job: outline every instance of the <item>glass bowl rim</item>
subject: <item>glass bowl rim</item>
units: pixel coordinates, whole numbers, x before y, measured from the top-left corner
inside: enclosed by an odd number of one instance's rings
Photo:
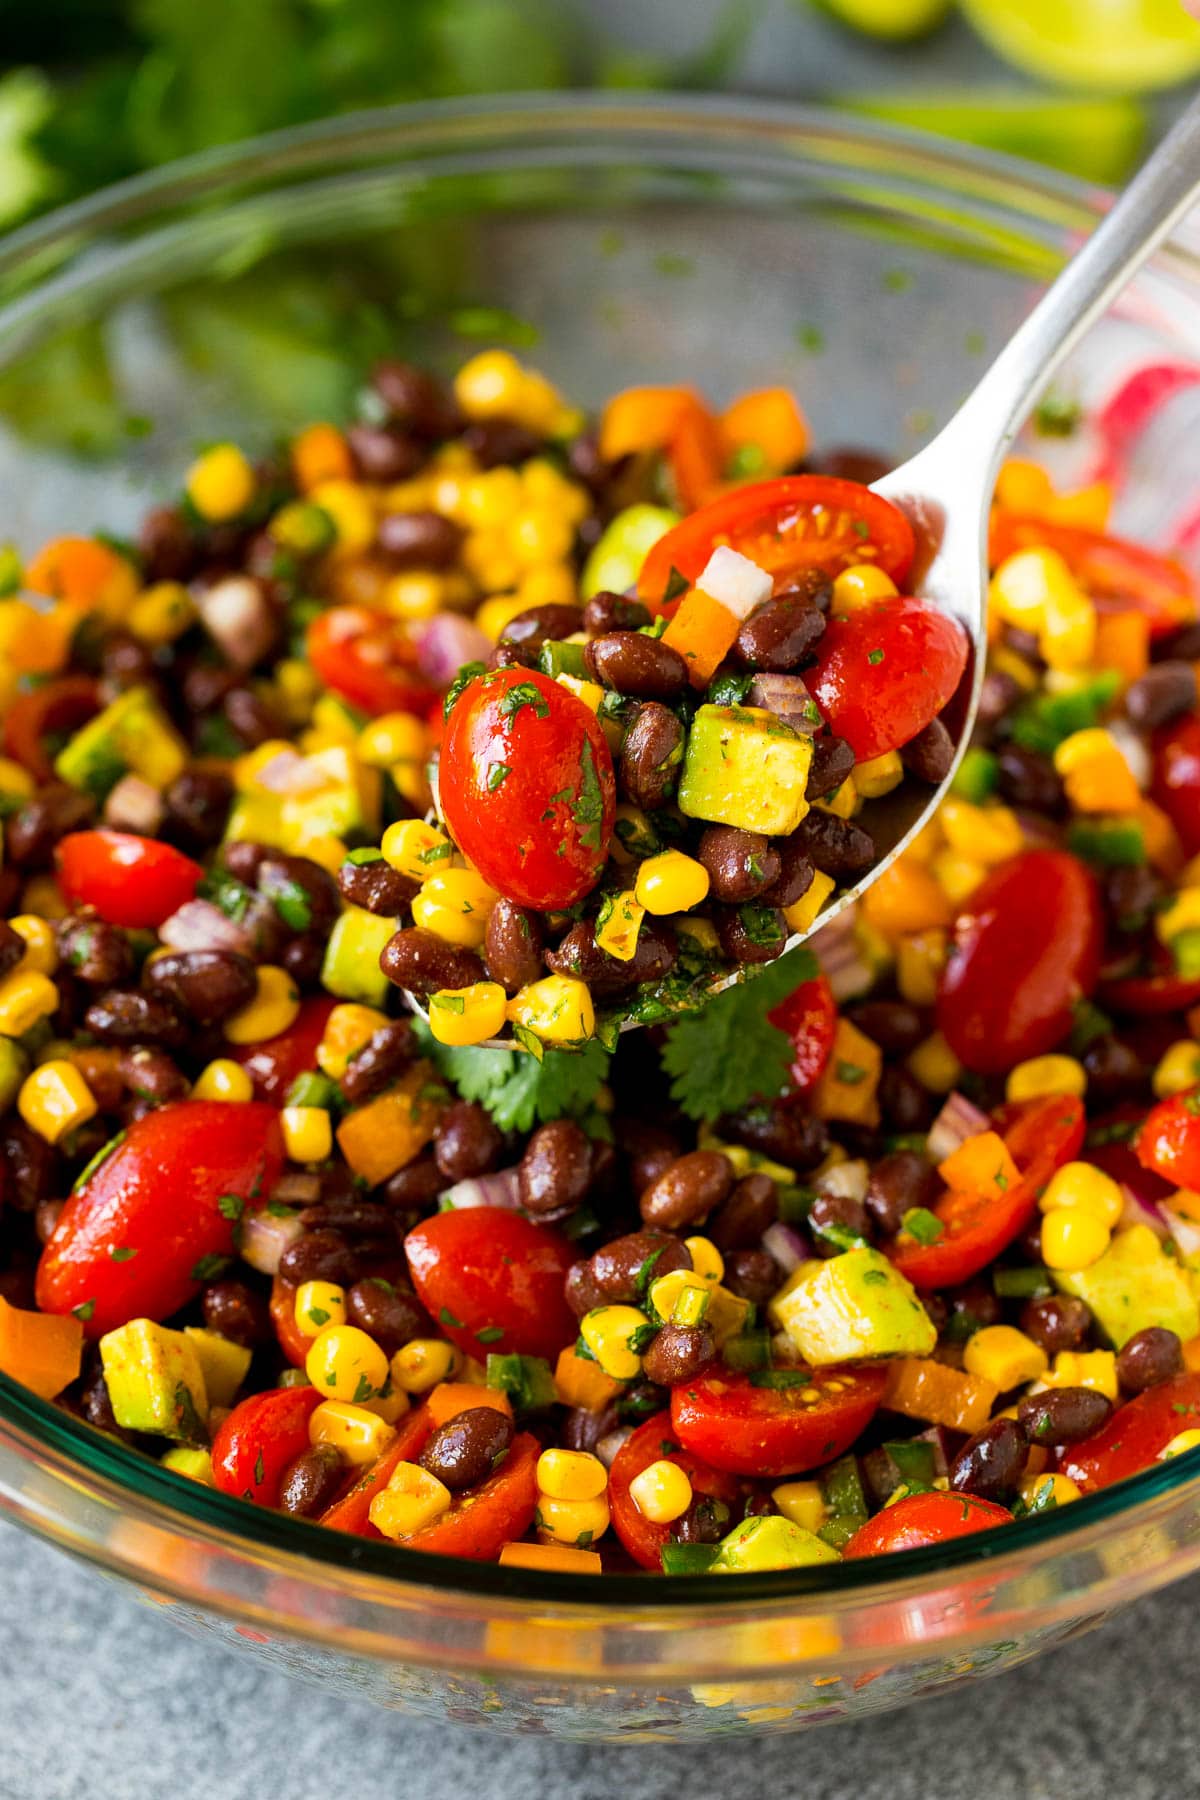
[[[0,1374],[0,1424],[14,1427],[72,1467],[110,1482],[135,1504],[277,1554],[300,1574],[315,1561],[325,1572],[383,1577],[401,1587],[459,1595],[626,1611],[720,1607],[722,1614],[755,1603],[912,1591],[981,1563],[1010,1564],[1022,1551],[1043,1550],[1183,1489],[1200,1476],[1200,1451],[1186,1454],[1046,1514],[943,1544],[854,1562],[743,1575],[722,1585],[701,1574],[648,1581],[644,1574],[589,1576],[501,1568],[327,1531],[305,1520],[255,1507],[167,1471]],[[302,178],[307,164],[323,155],[360,155],[375,137],[380,152],[401,151],[404,132],[431,132],[416,148],[436,150],[438,128],[493,125],[513,137],[563,128],[615,147],[622,136],[649,126],[663,132],[661,142],[719,123],[785,160],[817,137],[832,146],[907,154],[913,170],[948,186],[956,174],[994,184],[995,196],[1032,217],[1035,197],[1057,204],[1057,226],[1097,220],[1111,199],[1108,190],[1007,154],[976,149],[928,133],[825,107],[715,95],[610,94],[566,90],[427,101],[351,113],[216,147],[127,179],[53,211],[0,239],[0,275],[74,248],[86,236],[203,198],[208,188],[272,174]],[[0,334],[61,279],[50,264],[50,274],[0,308]],[[1176,240],[1155,259],[1196,281],[1200,263]],[[503,155],[504,143],[482,138],[478,150]],[[87,269],[68,278],[83,292],[89,283]],[[30,1450],[8,1440],[20,1459]],[[794,143],[775,141],[785,131]]]

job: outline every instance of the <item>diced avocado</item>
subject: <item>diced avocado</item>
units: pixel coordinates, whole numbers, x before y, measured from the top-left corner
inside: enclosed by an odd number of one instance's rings
[[[613,518],[600,537],[586,561],[580,586],[581,595],[585,600],[601,590],[622,594],[635,585],[646,557],[655,543],[679,522],[677,514],[668,509],[647,504],[639,504],[624,509]]]
[[[382,789],[381,772],[362,763],[352,745],[338,744],[310,754],[304,761],[313,778],[313,785],[284,799],[281,823],[286,846],[294,853],[302,854],[304,844],[323,837],[345,838],[359,833],[378,840]]]
[[[703,705],[696,711],[688,736],[677,802],[686,816],[772,835],[787,835],[796,829],[809,810],[805,794],[813,742],[763,708]]]
[[[105,1381],[116,1422],[126,1429],[163,1435],[187,1444],[206,1441],[204,1425],[208,1412],[208,1401],[200,1359],[194,1346],[183,1333],[171,1330],[147,1318],[137,1318],[104,1335],[99,1344]]]
[[[814,1534],[780,1515],[746,1518],[721,1541],[715,1560],[710,1565],[711,1574],[741,1573],[802,1567],[840,1561],[838,1552]]]
[[[1175,1332],[1184,1343],[1200,1334],[1200,1312],[1187,1270],[1165,1253],[1155,1233],[1146,1225],[1137,1224],[1114,1236],[1107,1251],[1089,1267],[1075,1272],[1054,1272],[1053,1281],[1060,1292],[1082,1299],[1113,1348],[1119,1350],[1131,1336],[1150,1326],[1161,1326]]]
[[[16,1098],[29,1068],[29,1058],[25,1050],[11,1038],[0,1037],[0,1112],[6,1111]]]
[[[380,954],[398,927],[396,919],[378,916],[356,907],[349,907],[338,918],[329,936],[321,974],[322,983],[327,991],[341,999],[378,1006],[385,1000],[390,985],[380,966]]]
[[[196,1446],[178,1445],[166,1451],[160,1459],[161,1466],[189,1479],[210,1487],[215,1486],[210,1450]]]
[[[928,1355],[936,1345],[937,1331],[911,1284],[884,1255],[863,1245],[823,1261],[801,1263],[770,1302],[769,1313],[774,1326],[785,1333],[805,1362],[815,1367],[868,1358]]]
[[[102,800],[123,775],[133,772],[160,789],[166,786],[180,774],[187,762],[187,748],[147,688],[135,686],[122,694],[72,736],[55,760],[55,770],[62,780]]]
[[[184,1335],[192,1345],[199,1361],[209,1405],[230,1407],[249,1370],[252,1356],[251,1350],[213,1331],[199,1327],[189,1326],[184,1328]]]

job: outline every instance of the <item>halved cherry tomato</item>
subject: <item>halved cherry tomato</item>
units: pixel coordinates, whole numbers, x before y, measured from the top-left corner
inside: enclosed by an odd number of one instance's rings
[[[300,1330],[295,1319],[295,1304],[298,1287],[276,1275],[273,1279],[269,1303],[269,1311],[276,1337],[285,1357],[293,1367],[303,1368],[313,1341]]]
[[[815,1086],[829,1061],[837,1025],[837,1006],[827,979],[821,974],[800,985],[768,1014],[769,1021],[790,1038],[793,1048],[790,1077],[793,1088],[804,1093]]]
[[[253,1082],[256,1098],[281,1106],[295,1078],[316,1068],[316,1050],[323,1036],[329,1017],[337,1002],[328,996],[320,995],[303,998],[294,1023],[276,1036],[251,1045],[230,1048],[229,1054],[242,1065]]]
[[[1083,527],[1053,523],[1044,519],[1013,514],[997,509],[991,521],[989,555],[993,567],[1021,548],[1050,547],[1062,555],[1075,576],[1101,611],[1139,610],[1148,618],[1152,638],[1163,636],[1198,617],[1200,596],[1192,579],[1181,565],[1132,542]]]
[[[974,1495],[934,1491],[911,1495],[880,1511],[858,1530],[845,1546],[842,1557],[852,1560],[940,1544],[1013,1522],[1013,1514],[1002,1506]]]
[[[1035,848],[997,867],[969,897],[955,924],[955,942],[941,978],[936,1020],[956,1056],[971,1070],[999,1074],[1019,1062],[1051,1050],[1070,1030],[1074,1002],[1091,994],[1097,982],[1103,933],[1100,902],[1094,878],[1078,859],[1057,850]]]
[[[629,1490],[633,1480],[655,1461],[668,1460],[685,1470],[695,1495],[720,1501],[732,1510],[731,1525],[736,1522],[739,1504],[746,1486],[729,1473],[712,1466],[680,1445],[669,1413],[664,1410],[639,1426],[619,1449],[610,1469],[608,1494],[613,1527],[626,1551],[644,1568],[661,1573],[663,1546],[672,1539],[669,1525],[650,1520],[638,1508]]]
[[[52,763],[42,741],[48,736],[77,729],[97,712],[100,704],[98,683],[86,676],[67,676],[46,682],[29,692],[17,696],[8,709],[4,723],[4,743],[6,753],[21,764],[41,783],[55,779]]]
[[[368,715],[377,716],[399,710],[425,715],[436,704],[436,690],[419,674],[417,650],[398,623],[361,605],[336,606],[318,616],[308,627],[306,642],[308,658],[324,685]]]
[[[715,1467],[748,1476],[776,1477],[804,1472],[841,1455],[864,1431],[880,1404],[887,1380],[883,1367],[805,1371],[767,1371],[759,1378],[715,1364],[671,1390],[671,1421],[680,1443]],[[783,1379],[790,1383],[784,1387],[765,1384]]]
[[[572,1244],[557,1231],[500,1208],[484,1207],[444,1211],[424,1221],[407,1234],[404,1245],[415,1290],[425,1308],[462,1352],[478,1357],[489,1351],[544,1357],[552,1361],[577,1334],[577,1324],[562,1293],[566,1272],[575,1258]]]
[[[129,928],[156,928],[193,896],[204,870],[170,845],[126,832],[103,829],[72,833],[60,840],[55,855],[63,895],[74,905],[88,907],[107,923]]]
[[[943,1226],[943,1236],[931,1244],[903,1238],[890,1252],[893,1263],[917,1288],[930,1289],[960,1285],[981,1271],[1030,1224],[1036,1213],[1038,1196],[1054,1169],[1076,1156],[1083,1141],[1086,1120],[1083,1105],[1075,1096],[1041,1098],[1000,1109],[994,1121],[1024,1178],[1002,1196],[947,1191],[932,1209]]]
[[[899,587],[911,566],[915,551],[914,533],[906,517],[891,503],[857,483],[836,477],[799,475],[737,487],[701,508],[664,535],[648,554],[637,583],[640,597],[650,606],[670,614],[675,604],[667,599],[681,577],[689,586],[697,580],[715,547],[729,545],[772,574],[777,591],[789,586],[804,570],[817,569],[832,575],[853,564],[870,561],[883,569]]]
[[[38,1262],[36,1300],[42,1311],[81,1316],[87,1336],[96,1338],[135,1317],[167,1318],[193,1298],[217,1261],[234,1253],[236,1224],[243,1209],[261,1207],[283,1168],[284,1150],[278,1114],[256,1102],[183,1101],[156,1109],[131,1123],[69,1196]]]
[[[1162,1100],[1151,1109],[1132,1146],[1139,1162],[1177,1187],[1192,1189],[1200,1186],[1200,1089],[1193,1089]]]
[[[830,620],[815,649],[816,664],[805,672],[805,682],[832,731],[848,741],[858,761],[867,761],[907,744],[934,720],[955,694],[967,665],[970,644],[959,621],[914,598],[894,597]]]
[[[1166,813],[1177,833],[1188,856],[1200,853],[1200,718],[1192,712],[1160,729],[1154,737],[1151,798]]]
[[[423,1405],[401,1417],[397,1424],[397,1435],[377,1460],[363,1471],[320,1517],[321,1525],[359,1535],[376,1537],[380,1535],[369,1522],[370,1504],[376,1493],[384,1486],[400,1462],[417,1460],[434,1428],[428,1407]]]
[[[1138,1017],[1154,1017],[1185,1010],[1200,1001],[1200,978],[1185,978],[1176,972],[1174,958],[1164,946],[1156,945],[1149,959],[1149,972],[1143,975],[1123,976],[1102,981],[1097,992],[1098,1003],[1104,1009]]]
[[[218,1490],[261,1506],[278,1507],[282,1476],[291,1462],[309,1448],[309,1419],[323,1396],[313,1387],[290,1387],[256,1393],[239,1402],[221,1423],[212,1442],[212,1464],[214,1483]]]
[[[1101,1169],[1130,1191],[1136,1201],[1150,1207],[1173,1192],[1175,1185],[1139,1162],[1135,1148],[1137,1133],[1145,1119],[1147,1108],[1130,1103],[1089,1121],[1089,1138],[1103,1136],[1106,1128],[1114,1132],[1110,1142],[1088,1142],[1081,1154],[1083,1160]],[[1127,1135],[1115,1135],[1123,1130]]]
[[[447,723],[440,763],[439,790],[443,811],[457,845],[492,887],[519,905],[541,909],[567,908],[593,888],[605,861],[615,818],[616,791],[611,752],[595,715],[575,695],[545,675],[520,668],[503,668],[473,680],[456,700]]]
[[[1097,1434],[1062,1450],[1057,1468],[1086,1492],[1102,1488],[1153,1465],[1173,1438],[1183,1432],[1200,1427],[1200,1373],[1187,1372],[1151,1388],[1116,1410]]]

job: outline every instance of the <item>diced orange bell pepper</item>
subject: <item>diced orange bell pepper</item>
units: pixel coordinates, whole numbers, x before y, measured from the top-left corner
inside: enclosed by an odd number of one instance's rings
[[[27,564],[24,584],[30,591],[80,605],[86,610],[97,610],[113,621],[123,618],[139,590],[138,576],[131,563],[106,544],[91,538],[63,536],[47,543]]]
[[[53,1399],[80,1375],[84,1325],[71,1314],[59,1315],[15,1308],[0,1297],[0,1370],[44,1399]]]
[[[1126,687],[1145,674],[1149,666],[1149,647],[1150,637],[1149,620],[1143,612],[1131,610],[1098,614],[1096,627],[1095,662],[1101,668],[1117,670]]]
[[[1155,870],[1169,878],[1177,876],[1184,867],[1185,858],[1181,842],[1170,819],[1156,804],[1144,796],[1140,796],[1133,815],[1142,826],[1143,840],[1148,860]]]
[[[952,921],[952,912],[944,890],[925,865],[906,855],[884,870],[867,890],[860,903],[865,917],[872,926],[889,939],[910,934],[949,926]]]
[[[735,641],[739,628],[739,621],[722,603],[697,588],[691,588],[683,597],[661,640],[676,650],[687,662],[691,684],[705,689]]]
[[[514,1542],[504,1546],[498,1559],[501,1566],[543,1571],[551,1571],[575,1574],[598,1574],[602,1572],[602,1561],[598,1552],[560,1545]]]
[[[880,1115],[877,1093],[882,1070],[882,1053],[879,1046],[843,1017],[838,1018],[832,1052],[813,1094],[813,1111],[820,1118],[876,1127],[879,1123]]]
[[[422,1090],[436,1084],[436,1073],[429,1063],[421,1061],[413,1065],[393,1088],[346,1114],[337,1130],[337,1141],[353,1172],[365,1179],[369,1187],[378,1184],[412,1161],[433,1137],[440,1111],[431,1097],[422,1097]]]
[[[0,666],[13,674],[55,674],[68,662],[73,637],[87,610],[76,603],[60,603],[48,611],[40,611],[22,601],[11,600],[0,603]]]
[[[1182,1355],[1185,1368],[1191,1372],[1200,1372],[1200,1335],[1187,1341],[1182,1347]]]
[[[577,1356],[573,1346],[566,1346],[559,1354],[554,1375],[557,1398],[564,1405],[598,1413],[623,1391],[625,1384],[605,1374],[596,1362]]]
[[[605,406],[599,426],[598,445],[601,457],[606,461],[615,461],[630,454],[665,449],[689,413],[705,410],[703,402],[694,389],[686,386],[639,386],[616,393]]]
[[[997,1197],[1014,1189],[1021,1181],[1020,1172],[1003,1139],[996,1132],[984,1131],[967,1138],[954,1152],[939,1164],[938,1173],[949,1189],[979,1197]]]
[[[806,420],[790,390],[782,387],[771,387],[747,393],[733,401],[721,415],[720,426],[727,454],[731,457],[741,451],[756,449],[762,454],[762,469],[750,472],[752,477],[783,474],[806,455],[810,442],[810,434]]]
[[[328,481],[353,479],[356,473],[353,456],[344,435],[331,423],[318,423],[304,429],[293,441],[291,452],[292,469],[298,487],[305,493]]]
[[[993,1382],[955,1370],[931,1359],[903,1358],[891,1364],[882,1402],[883,1408],[914,1418],[971,1434],[980,1430],[990,1417],[999,1391]]]
[[[434,1427],[438,1428],[463,1412],[485,1406],[512,1417],[511,1401],[506,1393],[475,1382],[442,1382],[433,1388],[426,1397],[426,1406]]]
[[[721,491],[724,485],[725,449],[718,421],[705,407],[700,406],[684,414],[667,447],[667,456],[676,498],[681,510],[694,511],[705,505]]]

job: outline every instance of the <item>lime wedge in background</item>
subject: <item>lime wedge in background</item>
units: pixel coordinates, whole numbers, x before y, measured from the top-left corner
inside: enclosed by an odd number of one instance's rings
[[[876,93],[848,94],[836,97],[836,103],[855,112],[1043,163],[1094,182],[1117,185],[1135,168],[1145,144],[1146,116],[1138,100],[1122,96],[1050,96],[1036,92],[975,92],[967,102],[959,89],[880,95]]]
[[[926,33],[942,22],[950,10],[952,0],[813,0],[818,8],[850,27],[876,39],[896,42],[909,40]]]
[[[960,0],[962,10],[991,48],[1021,69],[1046,80],[1084,88],[1128,93],[1142,92],[1182,82],[1200,71],[1200,21],[1186,13],[1181,0]]]

